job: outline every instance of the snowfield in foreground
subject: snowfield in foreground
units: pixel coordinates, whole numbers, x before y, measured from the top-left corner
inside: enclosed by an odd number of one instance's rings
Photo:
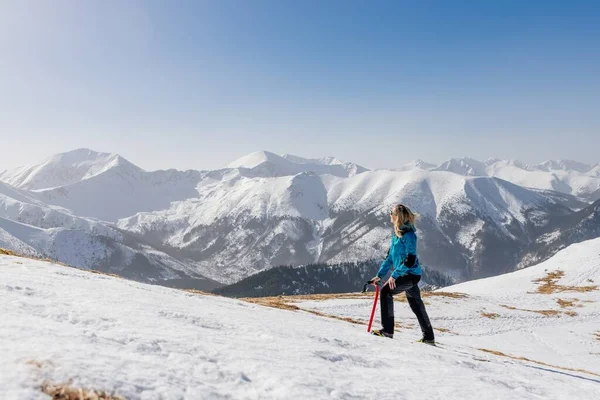
[[[49,399],[39,389],[44,381],[109,391],[129,399],[368,399],[591,399],[600,397],[600,238],[569,247],[542,264],[510,274],[454,286],[424,297],[441,347],[431,347],[413,342],[419,337],[418,324],[400,297],[396,303],[398,330],[393,340],[369,336],[365,326],[326,316],[348,317],[362,322],[368,318],[372,296],[322,296],[279,299],[301,308],[297,311],[267,307],[248,302],[152,286],[39,261],[0,255],[0,399]]]

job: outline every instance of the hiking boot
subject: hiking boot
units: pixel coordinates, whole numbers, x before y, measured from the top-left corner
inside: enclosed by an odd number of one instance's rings
[[[436,344],[434,339],[428,339],[422,338],[416,342],[421,343],[422,343],[430,345],[435,346]]]
[[[389,339],[393,338],[393,334],[386,332],[381,329],[379,330],[373,330],[371,333],[374,335],[382,337],[391,338]]]

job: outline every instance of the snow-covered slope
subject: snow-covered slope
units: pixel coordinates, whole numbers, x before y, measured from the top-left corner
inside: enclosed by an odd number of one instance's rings
[[[523,268],[547,259],[560,250],[572,244],[598,237],[600,237],[600,199],[591,205],[573,214],[556,219],[546,227],[544,231],[527,250],[520,262],[518,267]]]
[[[52,189],[43,190],[34,192],[37,199],[46,203],[68,208],[78,215],[114,222],[120,218],[128,217],[139,212],[162,210],[170,206],[171,202],[197,197],[196,186],[200,178],[200,173],[195,171],[183,172],[173,170],[167,171],[146,172],[131,167],[127,164],[117,166],[86,180]]]
[[[60,207],[48,205],[36,199],[35,193],[20,190],[0,182],[0,218],[5,218],[17,222],[45,229],[54,228],[58,228],[79,229],[105,235],[110,229],[106,225],[92,219],[75,216],[70,210]]]
[[[20,189],[30,189],[27,195],[44,204],[58,206],[71,210],[75,215],[111,221],[130,216],[140,212],[166,209],[171,202],[197,196],[196,186],[202,173],[195,171],[182,172],[173,170],[148,172],[141,169],[117,154],[98,153],[88,149],[80,149],[53,156],[39,164],[1,173],[0,180]]]
[[[317,175],[309,173],[271,178],[243,176],[243,170],[233,170],[220,180],[206,179],[200,183],[198,198],[176,203],[170,208],[162,212],[144,213],[119,221],[119,227],[157,245],[169,247],[171,252],[199,269],[204,275],[220,281],[232,283],[265,267],[289,264],[305,264],[318,258],[316,223],[328,217],[327,194],[322,182]]]
[[[104,271],[118,274],[142,281],[178,281],[183,284],[183,280],[188,279],[187,284],[208,289],[217,286],[215,282],[205,279],[189,266],[135,238],[128,233],[117,230],[114,226],[97,220],[76,216],[66,209],[54,206],[48,206],[29,196],[28,192],[13,188],[0,182],[0,247],[24,254],[39,257],[48,257],[73,266]]]
[[[23,241],[19,239],[10,233],[2,227],[2,223],[4,220],[0,218],[0,248],[10,250],[23,255],[33,257],[41,257],[40,253],[32,247]]]
[[[600,269],[600,238],[570,246],[541,264],[515,272],[490,278],[467,282],[424,294],[428,312],[444,350],[470,353],[475,349],[482,349],[490,357],[478,357],[479,361],[504,361],[507,366],[524,365],[548,374],[548,382],[566,375],[576,383],[593,383],[595,390],[582,396],[586,399],[596,398],[600,393]],[[317,301],[309,299],[293,302],[301,309],[318,311],[330,315],[367,321],[370,308],[369,302],[359,299]],[[400,339],[419,335],[418,324],[404,299],[398,298],[395,306]],[[572,398],[568,394],[545,394],[543,398]],[[538,391],[530,391],[527,398],[537,398]],[[374,325],[378,327],[379,317],[378,313]],[[484,398],[491,398],[487,392]]]
[[[513,269],[520,251],[531,242],[536,230],[546,224],[553,216],[571,214],[570,210],[551,197],[537,191],[531,191],[498,179],[485,177],[467,177],[448,172],[412,171],[367,171],[348,178],[310,173],[267,178],[255,175],[246,169],[233,169],[221,174],[209,174],[198,185],[198,198],[175,203],[168,209],[160,212],[142,213],[119,221],[118,226],[160,246],[166,246],[211,278],[228,283],[234,282],[260,270],[280,265],[299,265],[313,263],[356,261],[381,258],[389,241],[389,209],[394,203],[403,202],[420,213],[421,259],[425,264],[462,278],[493,275]]]
[[[194,294],[80,271],[48,263],[0,255],[0,312],[3,318],[0,327],[0,394],[7,399],[46,399],[39,389],[44,381],[56,384],[70,382],[72,386],[108,391],[129,399],[300,399],[402,398],[407,399],[592,399],[600,396],[600,343],[596,337],[600,322],[597,292],[548,294],[528,294],[539,286],[530,281],[560,267],[566,274],[559,284],[588,285],[587,279],[599,280],[600,256],[589,248],[600,243],[583,244],[569,254],[530,273],[523,271],[497,279],[452,288],[470,293],[466,296],[438,294],[426,297],[428,310],[436,329],[440,348],[413,343],[420,333],[406,303],[396,302],[399,327],[393,340],[374,337],[365,333],[372,295],[320,300],[295,299],[296,308],[318,311],[322,314],[271,308],[232,299]],[[548,317],[532,311],[511,310],[500,305],[537,309],[551,307],[561,314]],[[565,315],[556,298],[575,300],[574,316]],[[346,316],[363,323],[355,324],[329,316]],[[487,311],[499,314],[494,320],[481,314]]]
[[[597,199],[595,192],[600,189],[600,177],[592,173],[589,166],[584,168],[580,164],[561,162],[548,162],[535,166],[527,166],[515,164],[511,164],[501,161],[488,167],[488,175],[501,178],[522,186],[553,190],[582,197],[592,201]],[[566,166],[572,166],[572,169],[567,169]]]
[[[558,170],[571,171],[575,171],[583,173],[587,173],[591,170],[591,166],[587,164],[575,161],[569,160],[548,160],[537,165],[535,168],[549,172]]]
[[[154,282],[181,287],[201,288],[207,290],[217,287],[218,283],[205,278],[184,263],[146,244],[138,242],[127,233],[123,233],[109,227],[91,227],[86,228],[82,225],[77,228],[40,228],[0,217],[0,247],[30,256],[50,258],[73,266],[107,272],[144,282]]]
[[[600,178],[598,166],[593,167],[589,165],[569,160],[550,160],[537,165],[528,165],[516,160],[503,160],[493,159],[483,162],[468,158],[452,158],[433,170],[447,171],[466,176],[488,176],[500,178],[521,186],[547,190],[552,190],[581,197],[590,201],[594,201],[600,198]]]
[[[592,167],[588,173],[593,176],[597,176],[600,177],[600,162]]]
[[[322,165],[323,166],[328,166],[331,168],[325,169],[316,167],[314,172],[318,172],[329,173],[338,176],[353,176],[369,170],[361,165],[349,162],[344,162],[332,156],[318,159],[307,159],[289,154],[285,154],[281,157],[298,164],[304,164],[309,167]]]
[[[501,298],[506,295],[517,294],[532,301],[522,305],[527,306],[541,305],[538,301],[547,298],[541,295],[537,297],[531,296],[546,283],[535,281],[548,277],[551,272],[560,271],[563,275],[555,279],[556,290],[557,296],[575,297],[580,296],[600,300],[600,237],[572,245],[559,252],[551,258],[539,264],[514,272],[494,277],[467,282],[444,288],[444,292],[458,292],[476,295],[491,296]],[[588,292],[568,289],[596,285],[598,290],[592,290]],[[557,297],[548,295],[550,299]]]
[[[415,171],[404,172],[380,171],[364,174],[342,181],[329,180],[326,184],[332,219],[331,229],[325,231],[322,257],[337,262],[342,257],[359,257],[362,253],[377,258],[384,253],[389,234],[389,210],[394,203],[401,202],[409,206],[419,214],[417,226],[420,234],[420,257],[425,264],[449,272],[461,271],[457,276],[467,277],[488,276],[508,271],[512,262],[529,242],[539,228],[547,224],[553,216],[569,214],[568,210],[542,193],[531,191],[498,179],[485,177],[467,177],[448,172],[436,171]],[[346,222],[341,227],[339,220]],[[341,247],[340,243],[349,243]]]

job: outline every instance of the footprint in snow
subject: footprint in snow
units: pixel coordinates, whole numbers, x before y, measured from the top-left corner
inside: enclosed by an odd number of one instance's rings
[[[380,360],[369,360],[360,356],[353,354],[348,354],[336,353],[328,351],[315,351],[313,354],[317,357],[330,362],[335,363],[344,362],[348,362],[352,364],[366,367],[371,368],[378,368],[387,367],[390,366]]]

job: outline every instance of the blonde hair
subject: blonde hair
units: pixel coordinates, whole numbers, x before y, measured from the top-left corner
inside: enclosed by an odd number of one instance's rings
[[[398,204],[392,209],[391,214],[393,219],[395,235],[402,236],[401,226],[406,225],[414,225],[417,216],[409,208],[402,204]]]

